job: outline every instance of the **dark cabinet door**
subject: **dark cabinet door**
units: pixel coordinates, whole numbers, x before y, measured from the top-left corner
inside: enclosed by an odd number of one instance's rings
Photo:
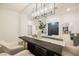
[[[32,53],[37,56],[51,56],[60,55],[56,53],[57,52],[51,51],[38,45],[32,43],[28,43],[28,50]]]
[[[35,55],[40,56],[46,56],[47,54],[47,50],[46,49],[36,45],[35,48]]]
[[[39,56],[46,56],[47,54],[46,55],[47,50],[37,45],[30,43],[28,43],[28,50],[30,50],[30,53],[31,51],[34,55]]]
[[[28,49],[31,53],[35,54],[35,45],[31,43],[28,43],[27,45]]]

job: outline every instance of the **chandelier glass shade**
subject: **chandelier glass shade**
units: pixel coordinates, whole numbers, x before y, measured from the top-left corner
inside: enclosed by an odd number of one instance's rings
[[[55,14],[55,8],[56,10],[55,4],[54,2],[52,6],[51,4],[51,6],[45,3],[46,4],[42,3],[40,8],[38,8],[38,4],[35,5],[37,6],[33,9],[32,16],[33,19],[39,19],[43,17],[47,17]]]

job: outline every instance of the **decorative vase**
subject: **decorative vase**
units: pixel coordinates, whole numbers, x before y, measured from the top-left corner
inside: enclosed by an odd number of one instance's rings
[[[41,34],[42,34],[41,30],[38,30],[38,34],[37,35],[38,39],[41,39]]]

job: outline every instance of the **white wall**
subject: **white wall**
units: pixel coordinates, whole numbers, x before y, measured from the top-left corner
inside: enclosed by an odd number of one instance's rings
[[[73,33],[79,33],[79,26],[78,28],[79,22],[79,12],[76,12],[72,13],[66,14],[62,16],[62,22],[65,23],[69,23],[69,28],[72,32]]]
[[[31,33],[35,31],[31,30],[33,29],[33,23],[31,20],[26,14],[22,13],[20,16],[20,36],[23,36],[29,34],[33,34]],[[31,26],[32,28],[30,28]],[[30,27],[29,28],[29,26],[30,26]]]
[[[47,23],[50,21],[51,22],[52,21],[56,21],[56,19],[59,23],[59,36],[62,36],[63,34],[63,30],[62,28],[66,22],[67,23],[69,24],[69,30],[71,30],[73,34],[74,33],[79,33],[79,29],[78,24],[79,26],[79,16],[78,18],[79,12],[77,10],[76,12],[64,13],[65,14],[51,16],[46,19]],[[27,35],[28,33],[28,23],[30,19],[30,18],[26,16],[28,15],[23,14],[21,16],[21,35]],[[32,32],[35,32],[34,28]],[[32,27],[34,26],[36,25],[32,25]],[[32,21],[33,21],[33,20],[32,19]],[[34,22],[35,24],[35,21]]]
[[[44,22],[46,19],[47,22],[51,21],[55,21],[57,18],[57,20],[59,23],[59,36],[62,37],[63,35],[63,28],[61,28],[65,25],[64,24],[68,23],[69,25],[69,30],[71,30],[73,34],[74,33],[79,33],[79,26],[78,28],[79,22],[79,18],[78,14],[79,16],[79,11],[73,11],[75,12],[70,11],[72,12],[67,12],[60,14],[56,14],[52,16],[50,16],[47,18],[45,18]],[[24,15],[21,15],[21,35],[27,35],[28,33],[28,29],[27,24],[28,26],[28,21],[31,20],[30,17],[29,18],[26,14],[22,14]],[[33,20],[31,21],[35,21],[32,23],[37,23],[37,21]],[[32,32],[36,32],[36,30],[34,28]],[[34,24],[33,26],[35,26]],[[42,18],[42,20],[43,20],[43,19]]]
[[[77,11],[75,12],[63,13],[65,14],[51,16],[47,18],[47,22],[56,20],[57,18],[58,20],[57,21],[59,22],[59,35],[62,36],[63,32],[62,28],[64,25],[64,24],[68,23],[69,25],[69,31],[70,29],[72,33],[79,33],[79,26],[78,28],[79,22],[79,12]]]
[[[27,33],[27,21],[28,19],[26,15],[22,14],[20,16],[20,36],[26,35]]]
[[[13,40],[18,39],[19,33],[19,17],[18,19],[19,15],[17,12],[16,12],[9,10],[1,10],[0,8],[0,40]]]

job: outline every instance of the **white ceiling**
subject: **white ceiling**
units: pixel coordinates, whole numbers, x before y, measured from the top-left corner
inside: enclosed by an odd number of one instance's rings
[[[55,6],[57,8],[56,11],[59,12],[66,12],[66,9],[69,8],[72,10],[70,11],[78,11],[79,9],[79,3],[56,3]],[[35,4],[30,4],[29,7],[24,9],[24,11],[25,13],[30,14],[35,6]],[[53,5],[53,4],[50,3],[50,5],[54,6]],[[40,5],[39,4],[39,6],[40,6]]]
[[[19,12],[25,8],[25,7],[29,5],[28,3],[0,3],[0,9],[4,9],[13,10]]]
[[[31,15],[32,11],[35,6],[35,3],[0,3],[0,9],[6,9],[13,10],[19,12],[23,12],[28,15]],[[56,13],[61,13],[66,12],[66,9],[69,8],[72,10],[70,11],[79,11],[79,3],[57,3],[55,4],[57,8],[56,11]],[[41,5],[39,4],[38,4],[39,6]],[[54,5],[52,4],[51,4],[52,6]]]

